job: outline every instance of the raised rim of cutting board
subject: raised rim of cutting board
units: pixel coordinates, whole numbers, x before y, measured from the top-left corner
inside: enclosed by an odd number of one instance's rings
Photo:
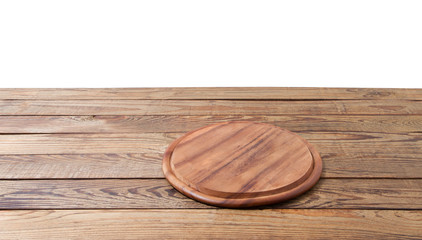
[[[313,146],[304,139],[295,133],[271,124],[248,121],[229,121],[208,125],[189,132],[172,142],[165,152],[163,157],[163,161],[162,165],[164,174],[169,183],[180,192],[185,195],[200,202],[212,205],[222,207],[237,208],[258,206],[272,204],[282,202],[300,195],[312,188],[318,181],[322,172],[322,160],[319,154]],[[229,124],[231,123],[251,123],[262,124],[278,128],[284,131],[287,131],[301,140],[307,147],[313,159],[313,169],[309,176],[301,183],[297,186],[288,190],[269,195],[253,197],[237,198],[228,198],[211,195],[201,192],[191,187],[178,178],[176,176],[171,169],[170,165],[172,154],[174,150],[180,142],[188,136],[202,129],[216,125]]]

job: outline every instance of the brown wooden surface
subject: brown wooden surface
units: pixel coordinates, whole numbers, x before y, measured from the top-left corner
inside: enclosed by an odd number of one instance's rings
[[[373,100],[331,100],[323,101],[313,100],[309,101],[297,100],[298,101],[287,100],[272,101],[264,100],[257,101],[251,100],[123,100],[117,99],[115,100],[0,100],[1,115],[111,115],[185,115],[189,116],[202,115],[294,115],[302,114],[307,115],[410,115],[417,115],[422,114],[422,100],[393,100],[389,99]]]
[[[368,235],[373,239],[419,239],[422,234],[421,222],[422,211],[372,210],[294,210],[290,209],[274,210],[231,210],[223,209],[201,210],[176,210],[172,209],[160,210],[72,210],[0,211],[0,228],[5,239],[62,239],[66,237],[72,239],[166,239],[170,238],[187,239],[323,239],[331,238],[336,239],[368,239]]]
[[[0,89],[0,210],[0,239],[116,239],[165,238],[258,239],[279,238],[296,239],[300,238],[317,239],[337,238],[360,239],[422,239],[422,89],[340,89],[318,88],[171,88],[166,89]],[[307,140],[319,151],[324,162],[322,178],[318,184],[304,195],[284,203],[246,210],[219,209],[193,201],[176,191],[162,176],[161,160],[168,145],[186,132],[212,123],[239,120],[264,122],[294,131]]]
[[[8,134],[0,135],[0,178],[122,178],[126,177],[149,178],[162,178],[161,161],[165,150],[171,142],[182,135],[182,133],[138,133],[110,134],[95,133],[91,134]],[[312,131],[305,131],[297,133],[315,146],[322,156],[324,163],[322,177],[351,178],[416,178],[421,177],[422,167],[421,155],[422,149],[421,133],[415,132],[388,133],[378,132],[350,132],[332,131],[328,132]],[[304,125],[305,120],[298,125]]]
[[[138,99],[235,99],[251,99],[253,100],[260,99],[293,100],[304,99],[316,99],[320,100],[333,99],[361,99],[365,100],[370,99],[399,99],[422,100],[422,94],[420,89],[391,89],[385,88],[381,89],[365,88],[296,88],[274,87],[224,87],[216,88],[211,87],[209,88],[117,88],[113,89],[109,88],[104,89],[98,88],[72,89],[56,89],[52,88],[36,89],[0,89],[0,99],[51,99],[55,100],[60,99]]]
[[[163,171],[166,178],[172,186],[185,195],[201,202],[222,207],[250,207],[278,203],[292,198],[302,194],[314,186],[319,179],[322,171],[322,162],[319,153],[305,140],[298,135],[285,129],[269,124],[247,121],[232,121],[208,125],[190,132],[175,140],[167,149],[163,158]]]
[[[306,131],[311,132],[324,132],[328,131],[339,132],[352,131],[350,132],[377,133],[410,133],[421,132],[422,126],[422,115],[376,115],[372,116],[350,115],[273,115],[275,116],[227,115],[220,116],[214,115],[192,116],[180,116],[157,115],[145,116],[141,115],[123,116],[110,115],[104,116],[89,115],[87,116],[0,116],[0,134],[3,133],[132,133],[185,132],[218,122],[233,121],[248,121],[265,122],[297,132],[302,132]]]
[[[374,210],[254,210],[230,210],[224,209],[202,210],[178,210],[168,209],[166,210],[48,210],[28,211],[0,211],[0,228],[3,232],[2,237],[9,239],[61,239],[65,236],[72,239],[125,239],[166,239],[170,238],[189,239],[281,239],[326,239],[330,237],[334,239],[368,239],[368,237],[380,239],[419,239],[422,234],[421,221],[422,211]]]
[[[128,208],[161,208],[165,209],[176,208],[214,208],[211,206],[199,203],[184,196],[178,192],[164,179],[88,179],[72,180],[68,179],[56,180],[44,179],[46,180],[3,180],[0,184],[0,209],[57,209]],[[422,208],[422,179],[320,179],[317,185],[308,192],[297,198],[275,205],[265,206],[261,208],[291,208],[310,209],[314,208],[331,209],[413,209],[417,210]]]

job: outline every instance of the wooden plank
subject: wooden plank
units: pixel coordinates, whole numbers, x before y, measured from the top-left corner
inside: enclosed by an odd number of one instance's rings
[[[416,115],[380,115],[376,116],[366,115],[362,115],[358,116],[354,115],[321,115],[317,116],[311,115],[290,115],[268,116],[167,116],[163,115],[159,116],[94,116],[0,116],[0,133],[121,133],[176,132],[187,132],[214,123],[228,121],[251,121],[268,123],[294,131],[319,131],[337,131],[342,132],[346,131],[361,132],[398,133],[421,132],[422,128],[422,116]]]
[[[0,154],[79,154],[102,153],[159,153],[163,152],[170,143],[185,133],[113,133],[111,134],[22,134],[0,135]],[[372,149],[378,153],[408,153],[419,154],[422,150],[422,133],[389,133],[353,132],[299,132],[298,134],[317,146],[321,153],[330,152],[340,153],[342,149],[347,149],[348,153],[356,152],[361,154],[368,153]],[[388,144],[388,148],[382,149],[386,144]],[[402,148],[406,145],[406,149]]]
[[[0,179],[9,179],[66,178],[164,178],[161,167],[162,153],[156,153],[154,154],[150,153],[136,153],[84,154],[20,155],[0,155]],[[394,154],[390,152],[381,154],[375,150],[371,152],[361,153],[358,152],[346,153],[347,149],[339,153],[331,153],[327,152],[322,154],[323,162],[322,178],[354,178],[358,177],[365,178],[421,178],[422,164],[420,154],[405,154],[407,153]]]
[[[0,154],[79,154],[102,153],[130,153],[161,154],[171,142],[182,134],[149,133],[137,134],[131,134],[46,134],[0,135]]]
[[[195,201],[180,194],[164,179],[131,179],[121,180],[100,179],[98,180],[4,180],[0,181],[0,209],[55,209],[128,208],[214,208]],[[360,209],[422,209],[422,179],[322,179],[312,190],[297,198],[284,203],[269,206],[269,208],[329,208]]]
[[[61,179],[65,178],[69,179],[88,178],[164,178],[161,166],[161,153],[139,153],[132,153],[86,154],[32,155],[0,155],[0,179]]]
[[[0,135],[0,154],[79,154],[102,153],[138,153],[142,150],[143,153],[158,152],[163,152],[170,143],[185,133],[113,133],[107,134],[95,133],[93,134],[6,134]],[[318,146],[321,145],[317,148],[323,152],[329,149],[341,147],[342,148],[350,148],[349,152],[353,152],[352,145],[356,148],[364,149],[369,148],[382,147],[382,145],[389,144],[389,148],[396,148],[393,152],[402,153],[420,153],[422,142],[422,132],[404,133],[386,133],[364,132],[305,132],[298,132],[299,135]],[[410,143],[413,145],[408,146],[406,150],[400,150],[403,146]],[[388,149],[381,149],[380,153],[388,152]]]
[[[420,101],[408,100],[369,100],[365,101],[353,100],[331,101],[238,101],[216,100],[186,100],[182,101],[174,100],[0,100],[0,115],[302,115],[382,115],[386,114],[393,115],[409,115],[422,114],[422,105]]]
[[[287,209],[277,210],[234,210],[224,209],[190,210],[156,210],[31,210],[15,211],[0,211],[0,234],[6,239],[117,239],[261,239],[420,239],[422,235],[422,211],[368,210],[298,210]]]
[[[183,134],[179,133],[155,133],[133,134],[41,134],[19,135],[0,135],[0,175],[1,179],[40,178],[122,178],[126,177],[145,178],[163,177],[161,167],[162,154],[170,143]],[[421,133],[398,134],[350,132],[300,132],[301,136],[309,140],[320,152],[323,160],[323,177],[413,178],[420,178],[422,170],[422,148]]]
[[[214,87],[212,88],[85,88],[73,89],[69,88],[65,89],[44,88],[34,89],[27,88],[13,89],[0,89],[0,99],[53,99],[57,100],[70,99],[277,99],[281,100],[286,99],[381,99],[417,99],[422,100],[422,89],[416,89],[358,88],[297,88],[275,87],[222,87],[218,88]]]

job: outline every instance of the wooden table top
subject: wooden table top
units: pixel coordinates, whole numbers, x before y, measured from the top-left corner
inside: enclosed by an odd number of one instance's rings
[[[129,88],[125,89],[0,89],[0,239],[160,239],[164,238],[187,239],[228,239],[307,238],[316,239],[339,238],[422,239],[422,89],[272,88]],[[309,141],[320,153],[324,163],[321,179],[311,190],[299,197],[280,204],[241,210],[217,208],[197,202],[177,192],[165,179],[161,168],[163,153],[170,143],[187,132],[212,123],[243,120],[269,123],[293,131]]]

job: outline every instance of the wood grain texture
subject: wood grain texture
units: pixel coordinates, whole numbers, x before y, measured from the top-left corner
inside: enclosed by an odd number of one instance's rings
[[[244,101],[214,100],[109,100],[0,100],[0,115],[298,115],[302,114],[311,115],[383,115],[400,115],[404,114],[411,115],[418,115],[422,114],[422,105],[420,100],[369,100],[365,101],[355,100],[321,101],[254,101],[248,100]]]
[[[127,116],[92,116],[0,116],[0,133],[114,133],[148,133],[171,132],[187,132],[213,123],[231,121],[251,121],[269,123],[295,132],[312,131],[322,132],[331,131],[346,132],[344,131],[357,132],[396,133],[422,132],[422,116],[416,115],[379,115],[375,116],[367,115],[318,115],[290,115],[268,116],[206,116],[168,116],[164,115],[148,116],[135,115]]]
[[[210,205],[202,204],[184,196],[177,191],[164,179],[100,179],[96,180],[0,180],[0,209],[60,209],[137,208],[161,208],[165,209],[182,208],[214,208]],[[422,209],[422,179],[321,179],[318,184],[305,194],[289,201],[263,208],[333,209]]]
[[[0,208],[8,210],[0,210],[0,239],[202,239],[422,239],[422,102],[422,89],[366,89],[320,88],[145,88],[141,89],[0,89]],[[165,180],[161,169],[162,154],[170,143],[185,132],[213,123],[239,120],[265,122],[296,132],[316,147],[324,159],[324,170],[320,182],[304,195],[283,203],[250,210],[235,210],[219,209],[193,201],[178,192]]]
[[[113,88],[102,88],[56,89],[52,88],[36,89],[24,88],[16,89],[0,89],[0,99],[53,99],[57,100],[70,99],[253,99],[275,99],[282,100],[286,99],[290,100],[305,99],[394,99],[417,99],[422,100],[422,89],[393,89],[383,88],[379,89],[373,88],[297,88],[275,87],[222,87],[216,88],[211,88]]]
[[[24,134],[0,135],[0,154],[80,154],[103,153],[153,153],[158,151],[162,154],[169,144],[177,138],[183,135],[183,133],[155,133],[133,134],[126,133],[124,134]],[[314,132],[298,132],[300,136],[317,146],[321,153],[330,153],[334,150],[338,150],[336,153],[344,152],[340,148],[346,148],[348,153],[354,153],[353,148],[358,148],[362,153],[376,152],[380,154],[386,154],[390,152],[409,154],[413,153],[417,154],[421,152],[422,142],[422,132],[406,133],[389,133],[335,132]],[[380,149],[387,144],[391,149]],[[407,145],[407,149],[402,148]]]
[[[344,210],[254,210],[244,211],[221,209],[205,210],[76,210],[0,211],[0,231],[5,239],[116,239],[224,239],[364,239],[420,239],[422,235],[422,211]]]
[[[144,133],[146,134],[52,134],[8,135],[0,135],[0,154],[81,154],[104,153],[127,153],[158,154],[162,154],[169,143],[182,134]]]
[[[19,135],[0,135],[0,179],[15,178],[120,178],[128,177],[145,178],[163,177],[161,166],[161,161],[164,151],[171,142],[182,135],[182,133],[159,133],[131,134],[41,134]],[[374,177],[389,178],[422,178],[422,148],[421,133],[396,133],[344,132],[299,132],[302,137],[306,139],[318,149],[324,161],[323,177],[361,177],[370,178]]]
[[[141,153],[129,153],[81,154],[62,154],[40,155],[0,155],[0,179],[69,179],[92,178],[164,178],[161,167],[161,153]]]
[[[233,121],[209,125],[190,132],[176,140],[167,148],[163,158],[163,171],[166,178],[175,188],[185,195],[199,201],[216,206],[227,207],[247,207],[271,204],[287,200],[299,195],[310,189],[319,180],[322,170],[322,162],[319,153],[305,140],[296,134],[273,125],[248,121]]]
[[[87,154],[15,155],[0,155],[0,179],[71,178],[164,178],[161,167],[162,153],[121,153]],[[348,153],[346,148],[343,152],[337,153],[325,153],[321,155],[324,160],[322,178],[364,178],[421,178],[422,164],[420,153],[403,153],[397,154],[392,152],[386,153],[377,153],[377,151],[362,153],[358,152]]]

